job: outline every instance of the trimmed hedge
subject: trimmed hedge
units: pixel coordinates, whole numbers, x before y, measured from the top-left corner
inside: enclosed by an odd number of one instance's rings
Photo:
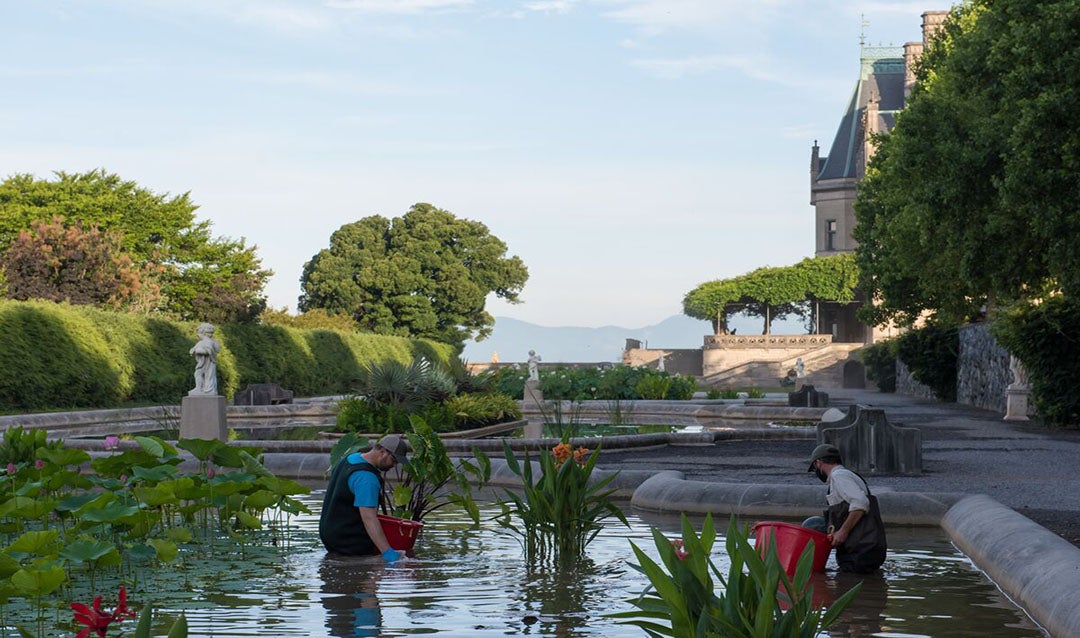
[[[0,410],[31,410],[114,407],[128,403],[175,404],[194,386],[194,360],[188,351],[195,342],[195,323],[47,302],[21,302],[5,300],[0,302]],[[406,363],[419,356],[444,363],[456,354],[452,346],[424,340],[320,329],[312,330],[254,324],[228,324],[215,327],[223,348],[218,357],[219,391],[227,397],[250,383],[272,382],[294,391],[299,397],[349,393],[364,363],[374,360],[396,359]]]
[[[876,384],[881,393],[893,393],[896,389],[896,378],[897,340],[891,339],[884,341],[880,341],[865,347],[861,350],[860,355],[866,369],[867,377]]]

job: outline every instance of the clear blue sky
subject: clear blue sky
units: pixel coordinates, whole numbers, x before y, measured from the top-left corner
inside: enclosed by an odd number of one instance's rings
[[[217,235],[246,238],[276,274],[267,289],[271,305],[295,310],[302,266],[341,225],[372,214],[396,217],[421,200],[487,224],[531,269],[522,304],[488,303],[491,313],[546,325],[643,327],[680,312],[682,295],[703,281],[740,274],[759,266],[790,264],[813,252],[808,179],[810,145],[817,138],[826,152],[858,74],[860,30],[873,45],[919,40],[922,11],[949,7],[909,1],[781,0],[104,0],[36,1],[0,0],[0,175],[107,169],[162,194],[189,192]]]

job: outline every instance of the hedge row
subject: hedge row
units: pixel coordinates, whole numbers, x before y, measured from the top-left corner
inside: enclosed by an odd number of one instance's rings
[[[9,411],[104,407],[114,407],[128,403],[177,404],[194,385],[194,360],[188,351],[195,342],[196,323],[105,311],[91,307],[41,302],[0,301],[0,409]],[[215,337],[223,343],[218,359],[219,392],[228,397],[250,383],[274,382],[301,396],[349,393],[365,362],[394,359],[407,362],[420,355],[435,361],[446,361],[455,354],[451,346],[430,341],[319,329],[315,330],[253,324],[218,325]]]

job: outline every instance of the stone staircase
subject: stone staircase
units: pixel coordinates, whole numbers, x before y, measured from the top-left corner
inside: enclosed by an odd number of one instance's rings
[[[788,370],[795,369],[797,358],[802,357],[805,376],[804,382],[820,388],[839,388],[843,386],[843,368],[853,352],[864,346],[860,343],[834,343],[827,346],[810,348],[799,354],[780,360],[761,360],[751,361],[708,376],[703,379],[703,384],[715,387],[776,387],[780,385],[780,379],[785,376]]]

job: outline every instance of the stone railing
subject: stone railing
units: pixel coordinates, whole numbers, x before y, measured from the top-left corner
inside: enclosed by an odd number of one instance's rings
[[[812,334],[808,335],[706,335],[704,339],[704,348],[711,348],[747,349],[754,348],[808,348],[825,346],[833,343],[833,336],[829,334]]]

